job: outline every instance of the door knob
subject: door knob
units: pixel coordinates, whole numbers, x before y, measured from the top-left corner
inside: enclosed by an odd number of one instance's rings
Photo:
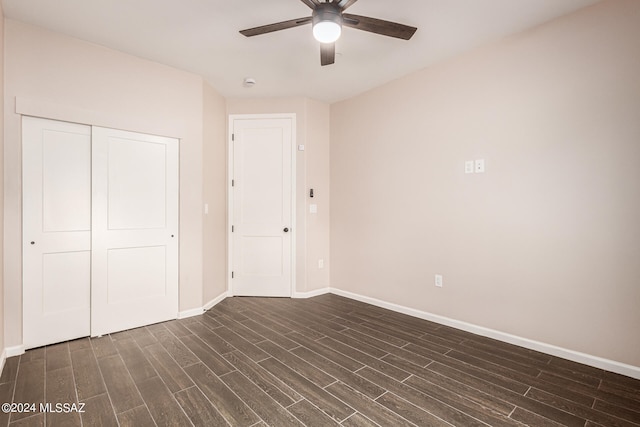
[[[285,232],[285,233],[289,231],[289,228],[285,227],[283,231]]]

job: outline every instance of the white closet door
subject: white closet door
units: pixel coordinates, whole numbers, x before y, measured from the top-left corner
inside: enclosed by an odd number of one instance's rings
[[[176,318],[178,311],[178,140],[174,139],[103,128],[94,127],[92,157],[92,303],[92,335],[100,335]]]
[[[23,342],[26,349],[89,335],[90,331],[91,237],[91,129],[87,126],[23,116],[22,128],[23,139]]]

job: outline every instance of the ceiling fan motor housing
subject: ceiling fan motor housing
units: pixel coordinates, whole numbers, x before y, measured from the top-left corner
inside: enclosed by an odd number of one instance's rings
[[[312,15],[312,24],[314,27],[317,23],[325,21],[330,21],[335,23],[342,27],[343,23],[343,19],[341,11],[337,4],[331,3],[321,3],[313,10]]]

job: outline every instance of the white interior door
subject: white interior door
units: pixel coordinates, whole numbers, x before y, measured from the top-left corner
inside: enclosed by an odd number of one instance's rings
[[[233,273],[232,290],[233,295],[254,296],[292,296],[292,286],[293,202],[292,182],[293,132],[293,118],[270,118],[248,119],[233,118],[232,123],[233,131],[233,198],[232,269]]]
[[[111,129],[94,127],[92,157],[92,240],[92,335],[98,335],[177,318],[178,310],[178,140]]]
[[[91,241],[91,127],[24,116],[22,124],[23,141],[23,342],[26,349],[90,335]]]

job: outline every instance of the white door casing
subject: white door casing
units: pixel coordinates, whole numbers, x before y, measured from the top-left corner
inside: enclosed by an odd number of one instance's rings
[[[295,203],[295,115],[280,115],[276,116],[230,116],[230,174],[232,183],[230,195],[230,265],[232,274],[230,290],[232,295],[247,296],[268,296],[289,297],[293,294],[295,263]]]
[[[92,175],[92,190],[92,328],[91,332],[93,336],[177,318],[178,308],[178,140],[170,138],[104,128],[93,127]]]
[[[22,123],[23,147],[23,302],[23,343],[26,349],[85,336],[90,334],[91,227],[91,130],[89,126],[36,118],[24,116]]]

